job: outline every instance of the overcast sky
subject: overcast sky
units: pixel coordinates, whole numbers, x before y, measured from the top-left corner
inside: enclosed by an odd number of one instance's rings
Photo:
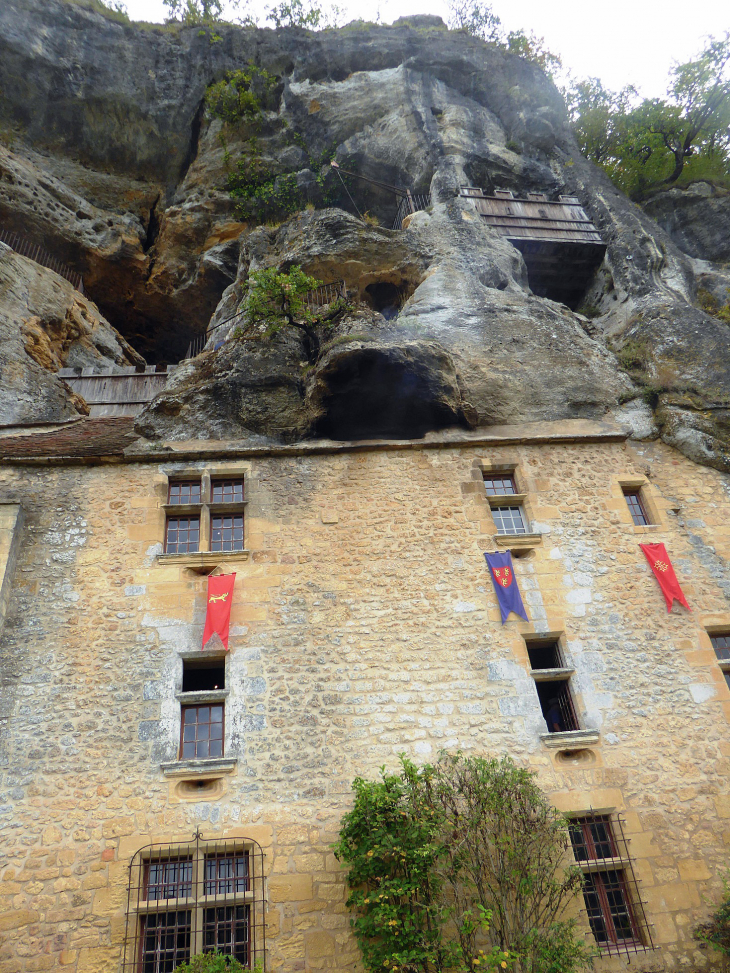
[[[693,0],[680,8],[650,0],[613,0],[609,3],[588,3],[575,0],[493,0],[491,5],[507,30],[522,28],[544,37],[548,48],[562,58],[564,67],[577,77],[598,76],[608,88],[617,89],[632,83],[647,97],[661,96],[665,93],[667,73],[673,61],[687,61],[702,48],[707,35],[721,36],[730,28],[730,3],[726,0]],[[433,13],[448,18],[448,0],[337,0],[347,13],[347,19],[375,20],[379,11],[382,23],[389,23],[401,16],[416,13]],[[132,20],[163,21],[166,9],[161,0],[124,0]],[[252,0],[262,22],[265,9],[274,4],[274,0]]]

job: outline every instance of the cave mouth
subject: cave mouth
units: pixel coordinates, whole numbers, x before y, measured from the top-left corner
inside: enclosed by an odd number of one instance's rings
[[[315,426],[315,434],[320,437],[343,441],[377,438],[388,439],[422,438],[428,432],[451,426],[465,424],[459,405],[459,389],[447,381],[438,367],[441,363],[411,356],[402,349],[364,349],[340,355],[318,378],[324,387],[319,396],[321,417]]]

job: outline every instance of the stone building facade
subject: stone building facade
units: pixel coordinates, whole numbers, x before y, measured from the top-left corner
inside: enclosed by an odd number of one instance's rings
[[[129,899],[130,878],[149,844],[174,845],[167,858],[181,861],[196,835],[240,849],[262,848],[262,875],[256,876],[263,912],[256,954],[271,972],[360,969],[350,928],[343,871],[330,850],[355,777],[395,765],[400,751],[419,761],[436,759],[439,749],[511,757],[536,771],[541,785],[558,807],[576,817],[607,816],[625,836],[615,871],[627,870],[625,893],[637,918],[637,948],[598,960],[598,970],[710,970],[713,960],[692,940],[692,929],[716,901],[730,841],[730,688],[711,639],[730,631],[730,494],[727,475],[698,466],[661,442],[628,442],[620,427],[578,420],[429,435],[419,441],[244,448],[234,442],[171,443],[151,449],[137,446],[127,418],[0,433],[1,763],[0,973],[66,968],[71,973],[115,973],[145,968],[138,953],[123,964],[124,939],[154,912]],[[244,549],[220,554],[164,553],[170,481],[200,482],[201,548],[208,540],[207,484],[217,478],[245,480]],[[217,701],[225,710],[223,755],[205,760],[180,760],[181,714],[187,703]],[[557,643],[578,726],[548,734],[534,649]],[[229,653],[213,642],[201,653],[207,572],[236,571]],[[509,548],[530,621],[511,616],[503,626],[483,554]],[[497,472],[512,477],[528,530],[522,536],[499,536],[484,480]],[[670,614],[638,544],[664,542],[692,611],[676,605]],[[224,667],[224,690],[191,690],[201,660]],[[639,493],[649,526],[634,526],[625,493]]]

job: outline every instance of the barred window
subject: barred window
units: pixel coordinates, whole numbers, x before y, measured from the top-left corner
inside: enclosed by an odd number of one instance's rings
[[[620,817],[607,815],[591,815],[573,819],[568,827],[575,860],[583,870],[583,895],[590,928],[599,947],[607,953],[635,952],[653,949],[653,943],[641,900]]]
[[[180,845],[152,845],[137,852],[130,865],[127,920],[122,973],[170,973],[197,953],[217,951],[235,958],[246,967],[266,962],[263,852],[256,842],[243,839],[233,841],[205,840],[198,831],[191,843]]]
[[[711,642],[728,687],[730,688],[730,632],[724,632],[720,633],[710,634]]]

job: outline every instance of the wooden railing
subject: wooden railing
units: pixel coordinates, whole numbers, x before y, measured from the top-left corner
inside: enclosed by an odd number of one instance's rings
[[[34,261],[34,262],[51,270],[68,280],[75,288],[83,294],[84,290],[82,276],[52,255],[49,251],[20,234],[0,228],[0,242],[6,244],[15,252]]]

